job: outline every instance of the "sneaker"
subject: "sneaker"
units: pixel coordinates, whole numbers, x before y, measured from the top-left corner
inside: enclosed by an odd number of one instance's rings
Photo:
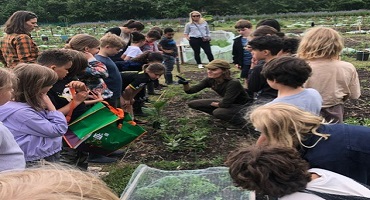
[[[203,69],[204,68],[202,64],[198,64],[198,68],[201,69]]]

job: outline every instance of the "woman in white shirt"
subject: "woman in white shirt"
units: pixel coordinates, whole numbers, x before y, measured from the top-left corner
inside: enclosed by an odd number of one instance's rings
[[[196,11],[193,11],[189,13],[189,21],[185,26],[184,34],[185,38],[189,40],[189,43],[194,52],[194,58],[198,65],[198,68],[204,68],[201,61],[200,54],[200,49],[202,48],[207,56],[207,57],[210,63],[214,58],[211,50],[210,43],[210,32],[208,24],[202,16],[200,12]]]

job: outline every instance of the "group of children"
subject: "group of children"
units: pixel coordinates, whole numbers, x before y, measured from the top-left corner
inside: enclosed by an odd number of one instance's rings
[[[4,152],[0,158],[14,161],[10,166],[7,161],[0,164],[0,170],[23,168],[27,165],[32,165],[42,159],[53,162],[59,161],[62,148],[62,136],[68,129],[67,117],[71,122],[85,112],[90,105],[104,100],[114,107],[122,107],[133,116],[142,114],[141,108],[146,86],[156,81],[165,73],[166,84],[173,84],[172,70],[177,56],[177,49],[173,29],[167,28],[162,32],[155,27],[144,36],[140,32],[141,24],[129,21],[120,31],[129,33],[129,47],[121,35],[109,30],[100,40],[88,34],[77,34],[70,39],[64,49],[47,50],[38,55],[37,64],[20,64],[12,70],[0,69],[0,93],[3,97],[0,108],[1,133],[0,148]],[[252,32],[252,24],[246,20],[239,20],[235,27],[241,35],[235,39],[233,47],[233,57],[235,66],[241,70],[241,77],[245,79],[245,89],[241,87],[240,82],[231,78],[229,63],[216,59],[206,66],[208,77],[192,88],[186,79],[181,79],[179,83],[183,84],[186,93],[195,93],[209,86],[222,96],[225,96],[223,101],[209,100],[200,100],[189,103],[192,108],[202,107],[202,111],[219,115],[222,120],[232,119],[234,114],[241,110],[241,106],[250,105],[253,96],[256,105],[266,104],[258,114],[266,113],[266,116],[259,117],[261,125],[251,119],[258,130],[262,133],[256,144],[288,142],[286,146],[293,147],[301,145],[309,149],[316,146],[322,138],[327,139],[326,134],[317,134],[316,130],[321,124],[317,124],[313,133],[321,137],[309,147],[303,145],[300,134],[297,139],[280,140],[278,136],[274,142],[269,136],[268,115],[275,109],[280,111],[293,105],[315,116],[322,115],[329,122],[343,122],[343,102],[349,98],[358,98],[360,94],[358,75],[352,64],[339,60],[339,54],[343,47],[340,35],[331,28],[318,27],[308,30],[298,46],[298,39],[284,38],[279,26],[274,28],[268,21],[259,24],[257,29]],[[94,162],[115,162],[114,158],[90,154],[89,161]],[[235,161],[234,157],[228,161],[231,167]],[[285,103],[279,110],[273,106]],[[271,112],[261,112],[267,106]],[[232,108],[232,112],[228,112],[225,108]],[[298,129],[296,133],[302,133],[303,129]],[[294,107],[285,112],[293,112]],[[121,52],[119,59],[115,56]],[[273,119],[284,116],[282,114]],[[235,120],[241,125],[241,121]]]
[[[150,31],[145,38],[138,32],[133,32],[131,46],[122,54],[123,60],[130,60],[138,63],[138,67],[130,72],[123,72],[110,57],[113,57],[125,48],[126,44],[120,36],[108,32],[99,40],[89,34],[77,34],[70,39],[63,49],[44,50],[38,57],[37,64],[20,63],[13,71],[2,69],[0,91],[5,97],[1,103],[2,123],[2,137],[1,144],[3,158],[14,161],[11,166],[5,162],[0,165],[1,170],[24,168],[26,162],[28,167],[42,160],[54,162],[59,161],[62,148],[62,136],[66,133],[68,126],[67,120],[72,121],[88,110],[91,105],[104,100],[114,107],[121,107],[134,116],[133,107],[137,94],[149,83],[159,79],[169,68],[172,72],[175,56],[177,56],[176,44],[173,39],[173,29],[167,28],[165,32],[164,40],[160,42],[167,68],[162,64],[163,56],[158,50],[158,44],[154,42],[161,37],[158,31]],[[113,162],[117,159],[99,155],[89,154],[88,161],[106,163]],[[139,55],[127,54],[137,43],[136,39],[148,49]],[[172,84],[172,74],[169,70],[166,77]]]
[[[348,99],[357,99],[360,95],[360,88],[358,76],[355,67],[350,63],[340,60],[340,53],[343,48],[343,41],[338,32],[331,28],[321,27],[315,27],[307,30],[300,41],[285,38],[277,29],[271,28],[277,24],[267,24],[271,27],[260,26],[248,36],[251,25],[241,19],[235,26],[239,31],[247,32],[242,41],[248,40],[247,47],[242,50],[235,45],[241,43],[234,43],[234,62],[239,69],[241,64],[249,70],[245,87],[250,94],[254,95],[255,103],[260,105],[245,117],[260,134],[255,146],[237,149],[228,156],[226,164],[230,167],[229,172],[236,185],[249,190],[255,190],[261,194],[281,199],[367,199],[370,195],[370,189],[363,184],[369,184],[370,177],[369,148],[363,143],[369,139],[370,127],[343,124],[344,102]],[[250,59],[249,54],[242,54],[246,49],[251,51],[252,55],[251,62],[242,59]],[[244,28],[239,26],[245,24]]]

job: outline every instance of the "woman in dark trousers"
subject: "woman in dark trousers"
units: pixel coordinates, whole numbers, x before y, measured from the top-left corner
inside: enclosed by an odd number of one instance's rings
[[[224,60],[216,59],[206,65],[207,71],[207,77],[195,85],[190,87],[188,81],[180,77],[179,84],[184,84],[184,90],[187,94],[191,94],[196,93],[206,88],[210,88],[223,98],[221,99],[205,99],[193,100],[188,103],[189,107],[212,115],[216,118],[226,121],[234,125],[239,125],[244,126],[246,122],[243,117],[244,117],[244,109],[252,100],[244,90],[242,85],[239,80],[231,78],[230,73],[230,64]]]
[[[210,32],[208,24],[202,17],[200,12],[196,11],[192,11],[189,15],[189,21],[185,26],[184,34],[185,38],[189,40],[189,43],[194,52],[194,56],[199,68],[204,68],[201,61],[200,54],[200,49],[202,48],[207,56],[207,57],[210,63],[214,58],[211,50],[210,43]]]

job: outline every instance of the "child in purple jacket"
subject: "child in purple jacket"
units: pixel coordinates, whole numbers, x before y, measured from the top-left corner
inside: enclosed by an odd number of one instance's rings
[[[0,119],[13,135],[17,143],[23,151],[27,165],[32,164],[41,159],[44,159],[50,162],[55,162],[59,161],[59,153],[62,147],[62,136],[67,131],[68,127],[64,114],[57,110],[47,95],[48,90],[53,86],[58,79],[58,75],[53,70],[37,64],[27,64],[23,63],[16,66],[14,72],[18,79],[17,85],[15,88],[14,100],[7,103],[0,107]]]

